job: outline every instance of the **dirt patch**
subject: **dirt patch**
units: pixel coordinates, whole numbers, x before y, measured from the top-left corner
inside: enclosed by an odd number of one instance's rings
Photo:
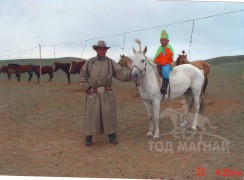
[[[134,83],[122,83],[115,81],[113,87],[114,88],[118,112],[118,126],[119,144],[115,146],[108,143],[108,137],[102,135],[94,137],[94,145],[90,148],[85,147],[84,142],[83,126],[84,104],[86,95],[78,89],[78,83],[72,83],[68,86],[67,83],[44,83],[41,85],[30,82],[0,81],[1,95],[0,94],[1,108],[0,133],[1,137],[0,151],[1,155],[0,164],[0,175],[7,175],[37,176],[88,177],[125,178],[161,178],[186,179],[198,179],[197,172],[197,168],[206,168],[204,179],[217,179],[215,172],[217,168],[230,168],[234,170],[241,170],[243,164],[241,160],[244,156],[242,147],[243,143],[243,124],[240,118],[243,117],[238,98],[222,98],[213,96],[209,94],[206,102],[207,106],[205,115],[212,119],[213,124],[218,125],[218,129],[212,130],[210,132],[220,135],[230,140],[230,153],[203,152],[178,152],[176,147],[173,152],[159,152],[150,149],[149,141],[172,141],[174,146],[179,141],[171,135],[163,136],[156,140],[146,136],[148,129],[148,117],[144,106],[140,97],[135,97],[135,88]],[[166,133],[172,131],[173,125],[169,119],[160,119],[160,127],[161,133]],[[166,104],[162,103],[161,108],[163,110],[169,106],[178,109],[182,106],[179,98]]]

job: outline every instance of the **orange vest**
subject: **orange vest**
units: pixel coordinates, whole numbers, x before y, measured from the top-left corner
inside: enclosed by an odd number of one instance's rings
[[[173,59],[173,53],[171,51],[167,46],[165,49],[165,55],[162,54],[162,52],[154,59],[154,63],[158,63],[162,66],[166,65],[167,64],[171,65],[172,67]]]

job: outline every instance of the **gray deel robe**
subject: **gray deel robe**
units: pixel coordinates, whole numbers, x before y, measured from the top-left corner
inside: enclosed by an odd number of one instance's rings
[[[116,104],[114,94],[112,90],[107,92],[101,93],[87,94],[85,105],[85,110],[84,127],[86,135],[94,135],[103,133],[107,135],[113,133],[117,131],[117,117]],[[107,57],[103,60],[99,60],[96,56],[87,61],[81,69],[80,74],[80,81],[81,89],[85,91],[91,86],[96,87],[112,86],[112,76],[119,80],[125,82],[131,80],[130,76],[130,72],[127,68],[123,68],[113,60]]]

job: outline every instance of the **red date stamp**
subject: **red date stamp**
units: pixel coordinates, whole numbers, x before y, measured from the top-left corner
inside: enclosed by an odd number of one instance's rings
[[[236,170],[229,168],[218,168],[217,170],[216,168],[215,174],[216,176],[221,177],[242,177],[242,170]],[[196,175],[200,177],[204,177],[206,173],[206,169],[202,167],[200,167],[196,169]]]
[[[216,175],[222,177],[241,177],[242,175],[242,171],[240,170],[233,170],[229,168],[225,168],[221,169],[220,168],[216,169]]]

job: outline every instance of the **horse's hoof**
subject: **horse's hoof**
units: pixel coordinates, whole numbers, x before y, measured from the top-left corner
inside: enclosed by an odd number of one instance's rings
[[[182,125],[183,127],[186,126],[186,123],[181,123],[181,127]]]
[[[149,131],[146,135],[149,136],[153,136],[152,132]]]
[[[195,130],[197,129],[195,125],[191,125],[193,126],[191,127],[194,131]]]
[[[158,135],[154,135],[153,138],[159,138],[159,136]]]

